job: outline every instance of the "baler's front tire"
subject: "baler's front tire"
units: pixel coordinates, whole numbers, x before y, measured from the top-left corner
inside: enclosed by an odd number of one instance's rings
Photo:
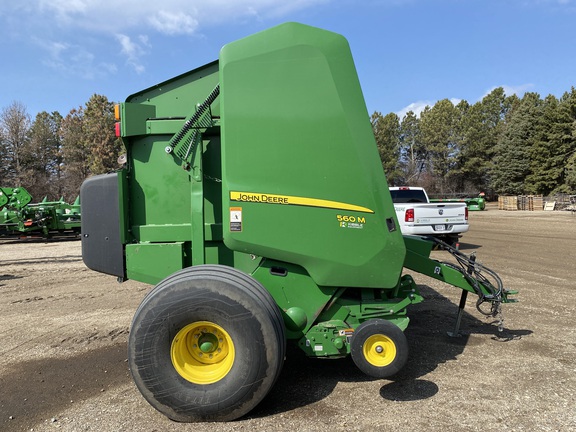
[[[381,319],[372,319],[365,322],[358,326],[353,335],[351,342],[351,355],[354,362],[361,371],[370,376],[377,378],[385,378],[393,375],[400,371],[407,361],[408,355],[408,344],[405,335],[399,327],[388,321]]]
[[[230,421],[245,415],[261,401],[273,386],[281,370],[285,354],[284,325],[280,311],[269,292],[255,280],[235,269],[223,266],[206,265],[184,269],[165,279],[145,297],[134,317],[129,338],[128,353],[129,365],[135,384],[149,403],[172,420],[183,422],[212,421]]]

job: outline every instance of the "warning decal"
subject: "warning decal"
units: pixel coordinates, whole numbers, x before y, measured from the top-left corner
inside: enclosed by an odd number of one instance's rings
[[[242,230],[242,208],[240,207],[230,207],[230,231],[233,232],[241,232]]]

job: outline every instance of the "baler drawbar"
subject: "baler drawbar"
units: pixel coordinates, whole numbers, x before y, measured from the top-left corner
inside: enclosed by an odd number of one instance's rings
[[[424,300],[411,276],[403,273],[405,267],[463,289],[455,333],[457,333],[468,291],[478,295],[477,308],[484,314],[499,316],[502,303],[512,302],[498,275],[478,263],[474,255],[468,256],[434,238],[402,237],[347,40],[338,34],[295,23],[287,23],[223,46],[218,60],[132,95],[117,107],[117,132],[126,147],[125,163],[117,172],[88,178],[81,187],[83,260],[90,269],[116,276],[121,281],[132,279],[156,285],[143,299],[132,322],[128,346],[128,359],[132,377],[147,402],[174,421],[229,421],[245,415],[264,398],[280,375],[288,342],[298,346],[308,357],[335,358],[350,356],[358,368],[374,378],[386,378],[398,372],[408,360],[408,344],[403,331],[409,326],[408,306]],[[433,249],[440,247],[451,253],[455,262],[440,262],[429,257]]]
[[[495,317],[499,318],[498,330],[503,331],[503,321],[501,307],[502,303],[512,303],[517,301],[507,296],[517,294],[517,291],[505,289],[502,281],[496,272],[476,261],[476,254],[467,255],[442,240],[432,237],[424,237],[404,236],[407,247],[405,267],[462,289],[462,296],[460,302],[460,309],[457,319],[455,331],[450,334],[457,335],[459,330],[460,321],[468,293],[471,292],[477,295],[476,308],[482,315]],[[431,259],[429,256],[432,249],[438,249],[448,251],[454,258],[455,263],[447,262],[441,262]],[[491,307],[487,310],[481,306],[487,302]]]

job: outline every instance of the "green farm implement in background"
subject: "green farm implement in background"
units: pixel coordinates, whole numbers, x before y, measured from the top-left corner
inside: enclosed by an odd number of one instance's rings
[[[458,202],[462,202],[466,203],[468,210],[473,211],[480,211],[484,210],[486,206],[485,199],[482,193],[475,197],[448,198],[430,198],[430,202],[438,203],[447,202],[445,203]]]
[[[79,197],[73,204],[67,204],[62,198],[58,201],[49,201],[45,199],[39,203],[31,203],[32,197],[24,187],[15,188],[0,188],[0,238],[10,238],[28,236],[48,238],[56,236],[68,236],[73,235],[78,236],[81,226],[81,210]]]
[[[128,363],[136,385],[151,405],[175,421],[228,421],[244,416],[266,396],[278,377],[284,361],[286,342],[296,345],[309,357],[327,359],[351,356],[356,366],[371,377],[385,378],[401,370],[408,358],[408,345],[403,331],[409,324],[409,306],[424,300],[411,276],[403,273],[404,267],[462,288],[461,314],[468,292],[478,295],[477,308],[486,315],[499,316],[502,303],[511,301],[498,276],[467,256],[437,240],[401,234],[348,43],[341,35],[295,23],[287,23],[223,46],[218,60],[136,93],[117,107],[117,131],[127,150],[125,166],[117,172],[87,179],[81,188],[83,260],[90,269],[116,276],[120,281],[132,279],[156,285],[143,300],[134,317],[129,337]],[[454,255],[453,263],[443,263],[430,258],[431,250],[439,244]]]

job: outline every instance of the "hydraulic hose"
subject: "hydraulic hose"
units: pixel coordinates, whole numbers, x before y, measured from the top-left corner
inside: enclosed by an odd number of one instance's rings
[[[502,281],[496,272],[477,262],[475,254],[467,255],[461,252],[447,243],[437,238],[432,238],[435,243],[442,249],[450,253],[456,260],[459,266],[448,263],[451,267],[461,272],[463,276],[473,288],[478,297],[476,304],[477,311],[486,316],[496,316],[500,310],[500,305],[503,300],[502,296],[504,290]],[[482,310],[481,305],[486,302],[490,302],[491,306],[489,311]],[[492,279],[496,286],[482,273],[483,272],[488,275]],[[486,289],[489,293],[485,293]]]

